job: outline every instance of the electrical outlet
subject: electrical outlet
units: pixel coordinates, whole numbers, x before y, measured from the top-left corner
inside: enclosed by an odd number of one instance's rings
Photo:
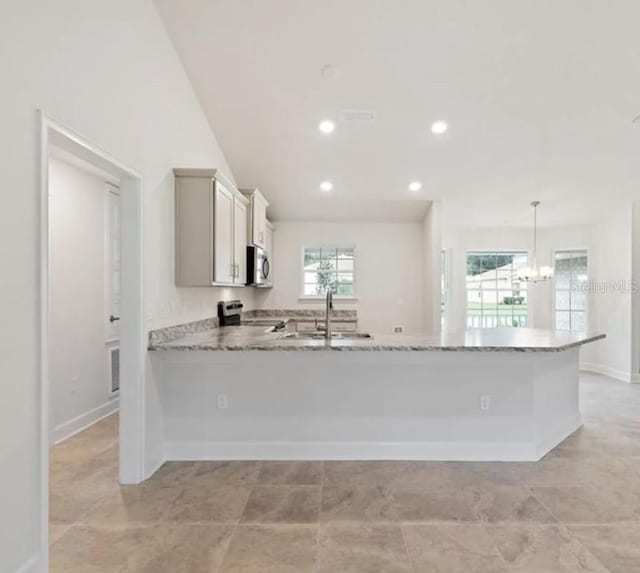
[[[227,409],[228,407],[228,398],[227,394],[218,394],[217,397],[217,405],[218,409]]]
[[[487,411],[490,409],[491,405],[491,396],[489,395],[481,395],[480,398],[480,409],[483,411]]]
[[[403,331],[403,326],[399,325],[393,327],[393,332],[396,333],[402,333]]]

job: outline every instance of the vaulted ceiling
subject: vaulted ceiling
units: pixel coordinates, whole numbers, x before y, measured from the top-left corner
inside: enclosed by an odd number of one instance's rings
[[[156,0],[157,7],[239,184],[259,187],[271,200],[270,215],[277,219],[313,220],[340,216],[347,204],[370,203],[380,207],[362,211],[410,219],[424,200],[441,199],[459,223],[528,225],[530,200],[541,199],[541,224],[579,223],[595,219],[612,199],[640,197],[640,124],[632,121],[640,112],[640,3],[635,0],[437,0]],[[374,122],[343,120],[343,110],[374,110]],[[337,128],[330,136],[320,133],[316,126],[324,118],[336,120]],[[448,121],[449,131],[437,137],[429,128],[439,118]],[[423,188],[415,194],[406,188],[411,180],[422,180]],[[334,188],[329,194],[318,190],[321,181],[332,180]]]

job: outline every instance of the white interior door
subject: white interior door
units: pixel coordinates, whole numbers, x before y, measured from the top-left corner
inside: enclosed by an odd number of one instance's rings
[[[236,273],[235,282],[241,284],[246,284],[246,257],[247,235],[248,228],[247,221],[247,206],[239,201],[235,200],[234,203],[234,260]]]
[[[215,250],[214,261],[214,281],[218,283],[223,283],[230,284],[234,282],[235,271],[233,257],[233,232],[234,198],[232,193],[228,189],[218,182],[215,182],[215,188],[214,199],[215,203],[214,210],[214,246]]]
[[[120,336],[121,286],[121,256],[120,233],[120,194],[119,189],[107,183],[107,291],[107,296],[109,312],[107,334],[108,342],[113,342],[119,340]]]

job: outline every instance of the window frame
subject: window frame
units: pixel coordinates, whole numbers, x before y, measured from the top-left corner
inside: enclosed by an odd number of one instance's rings
[[[353,252],[353,295],[341,295],[333,294],[333,301],[357,301],[357,249],[355,244],[304,244],[300,250],[299,285],[299,295],[298,300],[302,302],[316,302],[326,299],[326,294],[312,295],[306,295],[304,290],[305,284],[305,276],[304,265],[305,251],[312,249],[332,250],[339,249],[351,249]]]
[[[441,294],[440,292],[441,301],[440,324],[441,330],[446,330],[449,323],[449,314],[451,282],[450,270],[451,268],[451,249],[442,248],[440,261],[441,271]]]
[[[533,328],[532,319],[534,315],[533,309],[534,303],[531,290],[527,284],[527,302],[526,325],[517,327],[511,326],[481,327],[476,327],[468,326],[469,313],[468,312],[468,294],[469,290],[467,287],[467,273],[468,255],[473,254],[487,255],[512,254],[526,254],[526,266],[531,260],[531,251],[528,249],[506,248],[492,248],[466,249],[464,252],[464,269],[463,273],[465,301],[464,310],[464,323],[466,329],[473,328],[483,329],[500,328]],[[496,292],[502,290],[495,288]]]
[[[571,247],[565,248],[553,249],[552,253],[553,271],[553,282],[551,308],[553,330],[558,330],[556,322],[556,314],[558,311],[565,312],[569,312],[569,321],[571,326],[571,313],[584,312],[584,320],[585,328],[584,332],[588,332],[589,328],[589,301],[585,292],[585,307],[584,311],[572,310],[570,305],[568,311],[564,309],[557,309],[557,289],[556,262],[556,254],[560,253],[575,252],[582,251],[586,254],[587,262],[587,281],[589,280],[590,272],[590,262],[589,249],[586,247]],[[575,331],[570,328],[569,330],[560,330],[560,332],[582,332],[580,331]],[[567,292],[571,293],[571,288],[562,290],[562,292]]]

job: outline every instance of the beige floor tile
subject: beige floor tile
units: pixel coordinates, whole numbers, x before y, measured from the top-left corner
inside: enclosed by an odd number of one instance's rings
[[[518,522],[557,523],[556,519],[533,494],[529,488],[518,486],[505,486],[486,485],[482,486],[465,488],[464,493],[472,509],[481,521],[490,523],[503,522]]]
[[[320,485],[322,478],[322,462],[306,461],[267,461],[262,463],[262,467],[258,476],[257,483],[261,485]]]
[[[311,573],[315,571],[318,529],[318,525],[239,525],[232,536],[230,545],[222,565],[221,573]]]
[[[50,452],[50,467],[54,468],[59,465],[63,464],[68,466],[89,460],[109,457],[110,462],[112,457],[111,451],[117,446],[117,440],[93,440],[77,437],[78,438],[69,439],[53,447]]]
[[[80,518],[79,522],[84,524],[114,526],[125,526],[133,524],[146,524],[167,521],[169,510],[173,501],[179,495],[180,490],[173,488],[156,488],[139,485],[137,486],[119,486],[118,491],[103,498],[93,508]]]
[[[412,571],[399,525],[383,524],[322,524],[319,531],[318,562],[317,573],[380,573],[400,573]]]
[[[114,440],[118,439],[119,425],[119,417],[118,413],[114,413],[81,432],[70,438],[70,440],[80,439],[103,440]]]
[[[242,523],[315,523],[319,520],[320,488],[316,486],[254,486],[241,519]]]
[[[345,486],[349,485],[363,487],[397,486],[435,488],[447,485],[450,477],[447,464],[440,462],[381,461],[326,461],[324,465],[324,485],[337,486]]]
[[[239,486],[252,486],[256,482],[261,466],[261,462],[253,461],[203,461],[196,464],[194,476],[196,482],[207,484],[225,484]]]
[[[50,573],[131,573],[140,571],[157,545],[162,535],[162,528],[112,528],[72,525],[50,549]]]
[[[56,541],[60,539],[61,537],[71,526],[70,524],[61,524],[49,523],[49,546],[53,545]]]
[[[432,573],[504,573],[508,571],[506,564],[496,549],[492,540],[483,527],[478,524],[403,524],[402,529],[407,550],[417,572]]]
[[[524,462],[450,462],[446,464],[449,474],[450,485],[451,484],[457,487],[506,485],[519,486],[523,485],[523,476],[527,476],[527,470],[535,464]]]
[[[568,530],[612,573],[629,573],[640,571],[640,525],[625,525],[623,526],[571,526]]]
[[[118,447],[116,442],[112,442],[78,439],[74,444],[70,444],[71,440],[54,447],[51,452],[49,477],[53,485],[82,479],[90,477],[97,472],[116,465],[118,461]],[[64,447],[64,451],[60,452],[56,449]]]
[[[581,544],[561,526],[523,525],[509,524],[511,525],[488,525],[487,529],[495,544],[512,572],[522,573],[607,573],[606,568]]]
[[[550,457],[529,466],[523,476],[523,483],[529,486],[548,487],[605,487],[614,488],[627,486],[629,481],[625,473],[626,466],[624,461],[616,458],[592,457],[570,459],[564,458],[556,458]]]
[[[49,521],[54,524],[70,524],[79,520],[89,511],[108,496],[116,494],[119,490],[119,485],[109,469],[96,472],[91,476],[78,480],[51,483],[49,497]]]
[[[640,522],[640,492],[623,489],[618,489],[587,487],[541,487],[543,488],[533,488],[534,495],[563,523],[580,524],[599,524],[629,522]]]
[[[51,572],[83,573],[216,573],[220,567],[233,530],[233,526],[155,524],[157,525],[109,528],[90,526],[71,526],[51,548]]]
[[[324,522],[358,521],[365,522],[392,522],[398,520],[398,513],[394,505],[392,496],[389,488],[381,486],[375,487],[361,487],[349,485],[345,486],[325,486],[322,491],[320,520]]]
[[[167,526],[162,530],[163,535],[158,535],[153,549],[144,560],[144,564],[137,569],[135,573],[217,573],[227,550],[234,527],[230,525],[194,524]]]
[[[393,500],[393,507],[400,521],[413,522],[473,522],[478,521],[478,517],[474,514],[466,497],[462,491],[450,487],[430,490],[426,490],[414,488],[392,488],[391,493]]]
[[[398,471],[398,464],[393,462],[373,461],[325,461],[324,466],[323,479],[324,485],[335,486],[341,486],[352,485],[362,487],[375,487],[388,485],[397,477]]]
[[[204,486],[200,483],[183,487],[178,496],[171,502],[166,515],[167,520],[174,522],[187,523],[207,522],[216,523],[238,523],[248,499],[251,489],[247,487],[219,484],[208,484]]]
[[[188,485],[192,480],[197,466],[197,462],[165,462],[143,485],[150,487],[176,487]]]
[[[640,455],[640,442],[635,432],[629,430],[615,429],[610,426],[599,424],[588,423],[579,429],[560,444],[550,453],[550,457],[567,457],[571,458],[584,457],[627,457]]]

